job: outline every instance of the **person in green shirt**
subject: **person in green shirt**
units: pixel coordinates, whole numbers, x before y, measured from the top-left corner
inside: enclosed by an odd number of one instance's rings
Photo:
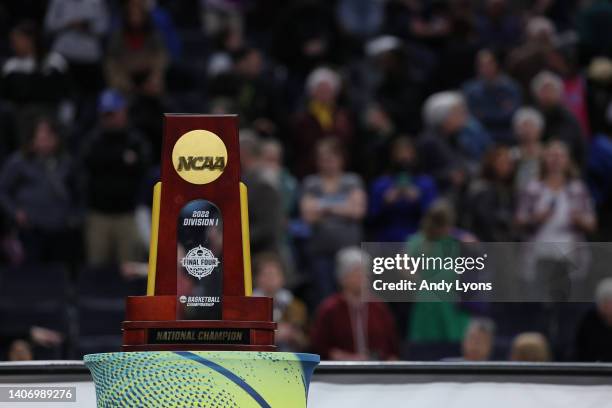
[[[469,323],[470,315],[458,307],[459,297],[454,293],[433,293],[429,291],[419,291],[411,310],[407,336],[409,341],[418,343],[431,342],[439,343],[460,342]],[[424,217],[420,230],[407,241],[407,249],[409,254],[414,256],[437,257],[445,258],[459,256],[461,243],[465,241],[473,240],[471,234],[457,232],[454,227],[454,213],[451,207],[446,201],[440,200],[432,205]],[[453,270],[441,268],[424,270],[417,272],[421,277],[431,283],[444,281],[453,282],[458,278]]]

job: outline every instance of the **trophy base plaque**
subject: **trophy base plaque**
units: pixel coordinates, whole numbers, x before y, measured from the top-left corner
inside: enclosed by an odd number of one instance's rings
[[[126,321],[122,322],[123,340],[122,351],[206,350],[243,351],[275,351],[274,338],[276,323],[272,321],[272,299],[263,297],[225,296],[222,311],[222,320],[176,320],[177,296],[134,296],[127,299]]]

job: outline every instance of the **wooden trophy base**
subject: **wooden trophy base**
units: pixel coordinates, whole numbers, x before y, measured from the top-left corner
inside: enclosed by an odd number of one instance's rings
[[[181,351],[185,350],[200,351],[275,351],[274,334],[276,323],[272,321],[272,299],[264,297],[228,296],[223,297],[222,320],[176,320],[177,312],[177,296],[133,296],[127,298],[126,319],[122,324],[123,338],[122,351]]]

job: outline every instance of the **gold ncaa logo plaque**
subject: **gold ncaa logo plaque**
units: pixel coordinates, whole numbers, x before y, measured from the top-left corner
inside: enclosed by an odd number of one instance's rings
[[[222,174],[227,162],[227,150],[225,145],[221,138],[214,133],[206,130],[192,130],[182,135],[175,144],[172,153],[172,160],[175,170],[181,178],[190,183],[200,185],[206,184],[214,181]]]

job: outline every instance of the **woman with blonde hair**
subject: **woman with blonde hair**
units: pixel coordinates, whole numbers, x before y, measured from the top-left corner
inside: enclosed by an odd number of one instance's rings
[[[584,253],[578,244],[586,239],[586,235],[595,231],[597,222],[591,196],[585,183],[578,177],[578,173],[571,159],[567,146],[562,141],[551,141],[544,148],[539,179],[532,180],[520,194],[515,219],[517,224],[527,236],[530,243],[528,247],[529,254],[525,257],[531,264],[524,268],[527,280],[544,279],[546,284],[566,282],[570,278],[584,277],[588,264],[588,254]],[[568,288],[559,287],[551,290],[564,291],[553,296],[566,296]],[[571,253],[572,266],[566,261]]]
[[[520,334],[514,338],[511,348],[510,360],[517,362],[546,362],[551,361],[551,353],[548,341],[542,334],[533,332],[527,332]]]

